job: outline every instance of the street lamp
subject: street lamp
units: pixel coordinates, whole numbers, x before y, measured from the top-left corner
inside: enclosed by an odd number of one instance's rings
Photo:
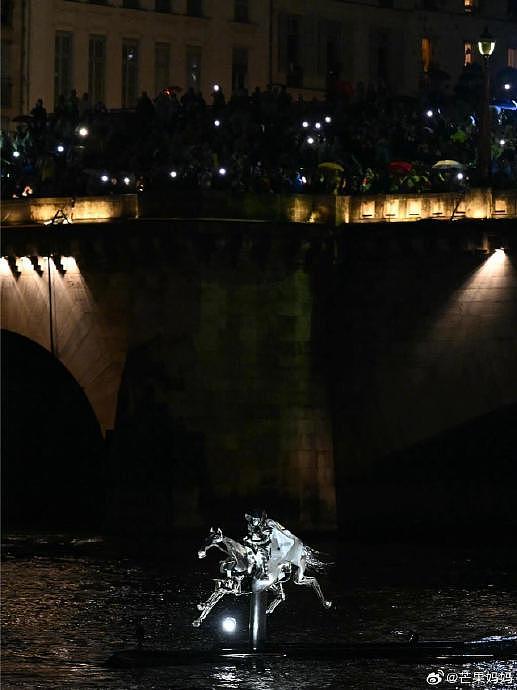
[[[480,122],[480,126],[478,146],[478,159],[480,175],[483,183],[488,183],[490,178],[491,160],[491,137],[490,114],[490,83],[489,60],[494,51],[496,43],[486,27],[482,35],[481,35],[477,44],[480,55],[483,57],[484,69],[484,90]]]

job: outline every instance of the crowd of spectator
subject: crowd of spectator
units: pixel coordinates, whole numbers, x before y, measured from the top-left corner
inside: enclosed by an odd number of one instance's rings
[[[48,113],[40,99],[29,114],[15,118],[16,131],[1,133],[2,197],[73,195],[203,189],[228,189],[236,192],[357,194],[361,193],[445,191],[480,183],[477,170],[478,106],[457,89],[451,96],[427,92],[419,98],[396,97],[386,89],[376,89],[359,84],[354,88],[318,101],[293,100],[285,87],[237,91],[227,100],[222,89],[216,85],[208,103],[191,89],[183,93],[176,87],[163,90],[153,101],[144,91],[134,110],[108,111],[102,103],[91,104],[88,93],[79,98],[75,91],[59,98],[52,114]],[[492,156],[491,185],[499,187],[517,186],[517,111],[492,109]],[[442,159],[457,161],[457,165],[436,169],[432,166]]]

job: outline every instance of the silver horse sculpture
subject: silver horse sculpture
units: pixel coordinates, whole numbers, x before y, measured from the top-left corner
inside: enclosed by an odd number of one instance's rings
[[[264,513],[260,518],[246,515],[248,522],[248,535],[244,540],[245,544],[224,536],[221,530],[211,528],[204,547],[198,551],[198,558],[204,558],[209,548],[217,548],[225,554],[226,558],[220,562],[220,572],[224,577],[215,580],[215,590],[206,601],[197,605],[200,615],[193,622],[193,627],[199,627],[220,599],[229,593],[237,596],[251,594],[252,591],[263,590],[271,591],[275,596],[266,611],[269,615],[285,599],[284,584],[291,579],[295,584],[312,587],[324,607],[329,609],[333,603],[325,598],[316,577],[305,574],[307,570],[316,572],[325,570],[327,564],[317,558],[317,553],[307,546],[297,537],[277,522],[267,518]]]

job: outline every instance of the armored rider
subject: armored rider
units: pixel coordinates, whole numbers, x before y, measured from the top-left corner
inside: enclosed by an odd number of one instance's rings
[[[271,555],[271,540],[272,528],[268,525],[267,516],[265,511],[256,511],[245,515],[247,523],[247,534],[243,540],[252,552],[254,560],[254,568],[256,577],[260,579],[267,579],[268,573],[268,565]]]

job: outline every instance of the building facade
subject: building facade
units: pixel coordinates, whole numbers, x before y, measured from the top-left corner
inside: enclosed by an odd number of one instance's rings
[[[28,113],[39,97],[51,111],[58,97],[76,89],[79,97],[86,92],[92,102],[103,101],[109,109],[132,107],[143,90],[153,97],[166,86],[191,87],[208,96],[217,82],[228,95],[236,88],[286,84],[292,92],[310,98],[323,96],[331,77],[353,84],[384,84],[400,93],[415,94],[433,66],[449,73],[453,82],[467,63],[478,60],[476,41],[486,25],[498,42],[491,62],[493,71],[508,66],[517,67],[517,0],[320,0],[317,4],[312,0],[2,0],[2,126],[19,113]]]

